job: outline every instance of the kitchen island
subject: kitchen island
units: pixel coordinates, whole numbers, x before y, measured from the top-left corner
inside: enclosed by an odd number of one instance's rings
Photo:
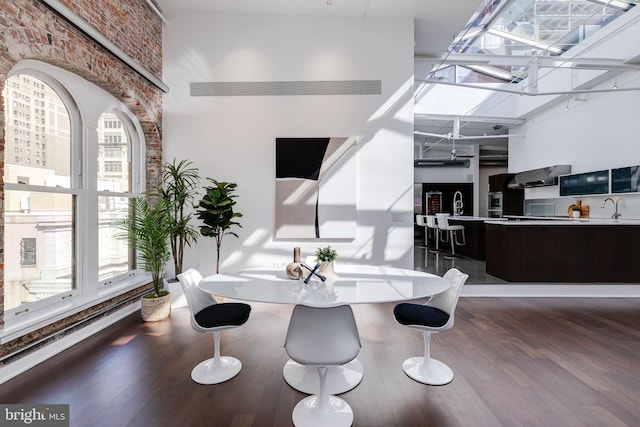
[[[577,220],[525,220],[485,221],[486,247],[486,273],[510,282],[625,283],[640,283],[640,220],[613,220],[599,219]]]
[[[482,261],[484,261],[486,256],[486,243],[485,222],[492,219],[487,217],[465,216],[450,216],[448,219],[450,225],[463,225],[465,228],[465,238],[466,244],[463,246],[456,246],[456,251],[458,254]],[[444,247],[444,246],[448,245],[441,242],[440,245]],[[492,220],[499,221],[501,219],[494,219]]]

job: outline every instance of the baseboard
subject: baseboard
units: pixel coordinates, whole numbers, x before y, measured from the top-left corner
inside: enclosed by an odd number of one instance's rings
[[[6,364],[0,368],[0,385],[44,361],[67,349],[106,328],[129,315],[140,310],[140,301],[128,305],[103,317],[98,320],[43,347],[31,353],[12,362]]]
[[[553,284],[523,283],[509,283],[507,284],[472,284],[464,286],[461,295],[463,297],[536,297],[543,298],[547,297],[560,298],[564,297],[573,298],[579,297],[588,298],[636,298],[640,297],[640,284],[623,284],[601,283],[586,284],[584,283],[557,283]]]

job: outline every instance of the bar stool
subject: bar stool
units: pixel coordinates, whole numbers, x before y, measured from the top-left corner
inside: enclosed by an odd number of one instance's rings
[[[445,213],[441,214],[437,214],[438,227],[439,229],[445,237],[442,241],[445,242],[450,241],[451,251],[451,256],[445,256],[445,258],[456,258],[455,247],[456,245],[460,246],[464,246],[466,244],[465,233],[465,227],[461,225],[449,225],[448,220],[449,214]],[[458,241],[458,231],[461,231],[462,241]]]
[[[429,229],[433,230],[434,239],[435,243],[435,249],[431,251],[433,252],[439,252],[439,236],[440,238],[437,217],[434,215],[427,215],[426,218],[426,225],[427,229]]]
[[[427,225],[425,221],[427,216],[423,215],[416,215],[416,225],[423,227],[424,231],[424,239],[425,245],[420,247],[428,247],[428,230]]]

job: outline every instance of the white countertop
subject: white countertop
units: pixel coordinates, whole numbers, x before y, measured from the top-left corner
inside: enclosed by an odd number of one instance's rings
[[[578,219],[561,218],[531,219],[535,217],[528,217],[520,219],[514,219],[507,221],[502,220],[496,221],[491,220],[484,222],[487,224],[511,226],[536,225],[554,226],[561,225],[581,225],[585,226],[592,225],[640,225],[640,220],[630,219],[615,219],[582,218]]]
[[[567,217],[555,216],[542,217],[540,216],[510,216],[499,218],[494,218],[475,216],[448,216],[449,220],[470,221],[483,221],[488,224],[492,224],[512,226],[523,225],[640,225],[640,219],[630,218],[620,218],[615,220],[608,218],[581,218],[575,219]]]
[[[461,215],[463,216],[449,216],[448,219],[451,220],[473,221],[505,221],[508,219],[506,218],[492,218],[488,217],[472,216],[467,216]]]

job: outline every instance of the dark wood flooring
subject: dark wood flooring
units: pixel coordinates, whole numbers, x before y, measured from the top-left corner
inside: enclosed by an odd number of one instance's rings
[[[359,358],[366,372],[360,386],[342,396],[354,409],[356,426],[406,427],[411,426],[640,426],[640,299],[609,299],[461,298],[456,315],[456,323],[452,330],[433,336],[432,356],[446,362],[457,375],[450,385],[435,387],[414,382],[400,369],[404,358],[421,354],[423,346],[420,332],[396,324],[392,316],[393,304],[364,305],[354,306],[363,345]],[[190,329],[187,308],[172,311],[170,320],[143,324],[135,314],[0,386],[0,403],[70,403],[71,427],[124,426],[289,426],[292,409],[305,395],[290,388],[283,380],[281,369],[287,358],[282,345],[292,307],[254,303],[252,315],[247,325],[223,333],[222,353],[240,358],[244,367],[238,377],[218,385],[198,385],[189,378],[192,367],[212,354],[212,337]]]

